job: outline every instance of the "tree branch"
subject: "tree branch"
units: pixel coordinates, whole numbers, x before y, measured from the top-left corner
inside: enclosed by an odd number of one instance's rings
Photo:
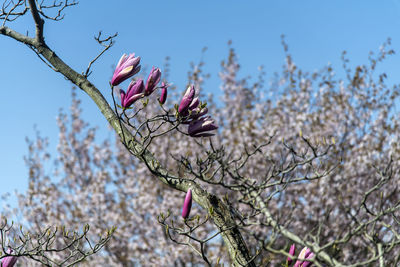
[[[31,46],[53,66],[55,70],[59,72],[70,81],[88,94],[96,104],[103,115],[119,136],[125,139],[127,148],[144,163],[153,174],[157,175],[158,179],[172,188],[186,192],[190,187],[193,192],[193,199],[209,212],[215,224],[222,232],[221,235],[228,249],[233,265],[234,266],[245,266],[256,267],[239,230],[229,211],[229,209],[217,196],[210,194],[203,189],[196,183],[177,177],[172,176],[166,169],[161,166],[159,162],[152,153],[135,141],[134,137],[128,129],[120,123],[118,118],[104,97],[97,88],[82,75],[78,73],[70,67],[52,50],[45,44],[43,36],[43,21],[38,14],[34,0],[29,0],[31,11],[35,21],[36,27],[36,37],[35,39],[24,36],[4,26],[0,28],[0,33],[8,36],[18,41]],[[232,227],[230,230],[223,231],[222,230]]]
[[[35,0],[28,0],[31,12],[32,15],[35,23],[36,29],[36,41],[41,44],[43,43],[44,44],[43,30],[44,20],[41,18],[36,5]]]

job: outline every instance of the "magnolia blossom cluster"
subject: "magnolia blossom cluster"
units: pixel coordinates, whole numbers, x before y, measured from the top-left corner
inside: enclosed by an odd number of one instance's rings
[[[178,108],[178,114],[183,124],[188,124],[188,134],[193,137],[205,137],[215,135],[209,132],[218,128],[218,127],[210,116],[205,116],[209,110],[200,101],[198,97],[195,97],[196,93],[194,86],[189,86],[182,99]],[[124,108],[128,108],[139,99],[150,95],[158,88],[161,88],[161,95],[159,99],[160,104],[164,104],[167,97],[167,89],[168,85],[163,82],[160,87],[157,86],[161,79],[161,72],[159,68],[153,67],[147,79],[146,83],[141,79],[131,81],[126,92],[122,89],[120,90],[121,100],[121,106]],[[119,61],[115,70],[110,84],[113,86],[117,86],[122,82],[139,72],[140,68],[140,57],[135,57],[134,52],[128,56],[124,54]]]
[[[153,67],[151,71],[145,84],[142,79],[131,81],[126,92],[122,89],[120,90],[121,100],[121,106],[124,108],[128,108],[135,102],[142,97],[151,95],[157,88],[157,84],[161,81],[161,72],[159,68]],[[115,70],[112,78],[110,82],[112,86],[116,86],[134,75],[140,71],[140,57],[135,57],[134,52],[128,56],[124,54],[119,61]],[[160,103],[164,103],[166,99],[167,89],[167,85],[163,83],[162,86],[162,94],[160,98]]]
[[[218,127],[210,116],[203,116],[207,114],[208,110],[205,106],[201,104],[198,97],[195,97],[195,90],[194,86],[189,86],[182,99],[178,108],[178,112],[183,124],[188,124],[188,134],[193,137],[205,137],[215,135],[209,131],[216,130]]]
[[[308,267],[312,266],[312,262],[306,260],[309,260],[313,258],[315,254],[308,248],[306,247],[304,247],[301,251],[296,262],[293,267]],[[295,246],[294,244],[290,247],[289,254],[292,256],[296,255],[295,254]],[[293,261],[291,257],[288,257],[287,260],[287,266],[289,266],[292,262]]]

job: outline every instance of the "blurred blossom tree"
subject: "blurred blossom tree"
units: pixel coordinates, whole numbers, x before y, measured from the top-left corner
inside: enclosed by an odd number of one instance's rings
[[[7,222],[1,226],[3,258],[9,245],[25,265],[68,266],[79,262],[83,266],[270,266],[287,265],[296,260],[293,243],[304,248],[299,258],[309,260],[313,266],[397,266],[400,261],[399,120],[395,105],[399,99],[399,86],[387,86],[385,73],[376,73],[377,64],[393,53],[389,39],[376,54],[370,53],[368,64],[350,68],[345,52],[342,57],[346,78],[337,78],[331,65],[309,74],[301,71],[293,61],[284,42],[286,62],[281,73],[276,75],[268,90],[264,86],[264,73],[261,67],[257,83],[238,76],[239,66],[234,50],[230,50],[220,72],[222,100],[216,104],[209,95],[207,106],[199,93],[206,77],[201,70],[202,62],[191,70],[189,87],[183,97],[166,80],[159,86],[161,70],[154,67],[146,80],[137,73],[126,91],[122,91],[123,82],[138,72],[140,59],[133,54],[121,58],[110,84],[113,100],[110,106],[99,90],[88,80],[93,62],[113,45],[115,36],[95,38],[104,49],[90,64],[86,72],[79,74],[67,65],[46,43],[43,34],[43,20],[61,20],[63,10],[77,3],[65,1],[45,6],[42,1],[5,1],[0,16],[3,22],[0,33],[27,45],[50,67],[63,75],[91,97],[116,133],[116,140],[95,141],[96,130],[81,118],[80,102],[74,89],[70,114],[60,113],[58,123],[60,133],[53,173],[47,173],[44,167],[51,158],[47,151],[48,141],[38,133],[34,140],[28,140],[29,153],[25,160],[29,168],[29,190],[19,195],[19,208],[3,212],[2,216],[22,218],[19,224],[28,232],[19,232]],[[19,33],[5,25],[30,12],[36,24],[36,36],[30,37]],[[184,196],[190,188],[191,194],[185,203],[184,219],[180,217]],[[310,265],[299,260],[297,266]],[[191,196],[195,203],[190,212]],[[76,232],[70,234],[62,225]],[[56,10],[54,17],[47,13]],[[7,243],[2,236],[9,236]]]

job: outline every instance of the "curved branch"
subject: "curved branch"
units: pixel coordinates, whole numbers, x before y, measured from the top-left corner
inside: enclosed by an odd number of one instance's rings
[[[104,97],[97,88],[82,75],[75,71],[68,65],[51,49],[45,44],[43,36],[43,21],[35,9],[34,0],[29,0],[36,25],[36,39],[25,36],[6,27],[0,27],[0,34],[5,35],[34,48],[38,54],[42,56],[57,71],[89,95],[96,104],[103,115],[121,139],[125,139],[127,148],[146,165],[151,172],[156,175],[160,181],[175,189],[186,192],[190,187],[193,192],[193,199],[204,208],[208,211],[218,229],[223,230],[232,227],[230,230],[222,231],[222,236],[229,252],[233,266],[245,266],[256,267],[239,230],[226,205],[217,196],[210,194],[199,186],[198,184],[179,177],[172,176],[159,162],[151,152],[136,142],[134,137],[128,129],[124,125],[120,124],[119,119]]]

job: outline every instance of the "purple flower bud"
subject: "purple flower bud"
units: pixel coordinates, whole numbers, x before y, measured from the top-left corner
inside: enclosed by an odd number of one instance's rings
[[[122,82],[139,72],[140,68],[139,64],[140,62],[140,57],[135,57],[135,56],[134,52],[128,56],[125,54],[121,57],[114,72],[111,82],[112,86],[114,86],[118,85]]]
[[[138,79],[137,81],[133,81],[129,84],[128,89],[126,93],[122,90],[120,91],[121,95],[121,106],[125,108],[126,108],[130,107],[133,103],[144,96],[143,89],[144,91],[144,84],[142,79]]]
[[[198,106],[200,102],[198,97],[197,97],[193,99],[188,108],[189,110],[193,110],[198,107]]]
[[[159,68],[152,67],[152,69],[148,77],[146,84],[145,91],[145,95],[147,96],[153,93],[157,85],[160,81],[161,77],[161,72]]]
[[[189,188],[186,195],[182,211],[182,216],[185,220],[189,216],[192,204],[192,196],[191,189]]]
[[[290,248],[289,253],[291,256],[294,256],[295,252],[295,244],[292,244]],[[288,257],[287,260],[288,265],[290,265],[292,262],[292,258],[290,257]]]
[[[4,257],[1,261],[1,266],[4,267],[13,267],[15,264],[18,258],[19,257],[13,256],[6,256],[8,257]],[[9,248],[7,251],[8,254],[10,254],[14,251],[13,250]]]
[[[202,116],[206,114],[207,114],[208,110],[206,107],[203,107],[199,106],[200,102],[198,97],[197,97],[195,98],[194,98],[186,111],[180,114],[184,117],[184,120],[180,123],[184,124],[188,124],[196,120]]]
[[[191,119],[195,120],[200,117],[208,113],[208,109],[205,107],[201,109],[199,108],[197,108],[193,110],[191,115],[190,118],[193,118]]]
[[[206,132],[214,130],[218,128],[218,127],[211,118],[210,116],[206,116],[208,117],[203,117],[197,120],[190,123],[188,127],[188,134],[193,137],[210,136],[213,134],[209,133],[206,135],[204,135],[204,132]]]
[[[159,97],[159,101],[162,105],[163,104],[166,102],[167,95],[167,91],[168,85],[163,82],[162,81],[161,87],[162,89],[160,99]]]
[[[195,138],[202,137],[210,137],[215,135],[216,134],[212,133],[202,132],[204,133],[201,133],[191,136]]]
[[[312,262],[308,261],[304,261],[302,267],[307,267],[311,266]],[[311,252],[306,258],[306,259],[310,259],[314,257],[315,254]]]
[[[300,259],[298,259],[293,267],[307,267],[311,265],[311,262],[305,261],[303,260],[307,259],[311,259],[314,255],[310,249],[306,247],[304,247],[301,251],[298,257]]]
[[[120,89],[121,101],[121,106],[124,106],[125,98],[126,94],[124,90],[122,89]]]
[[[178,112],[182,114],[183,113],[187,111],[194,98],[195,94],[195,91],[194,86],[189,86],[184,95],[179,106],[178,111]]]

